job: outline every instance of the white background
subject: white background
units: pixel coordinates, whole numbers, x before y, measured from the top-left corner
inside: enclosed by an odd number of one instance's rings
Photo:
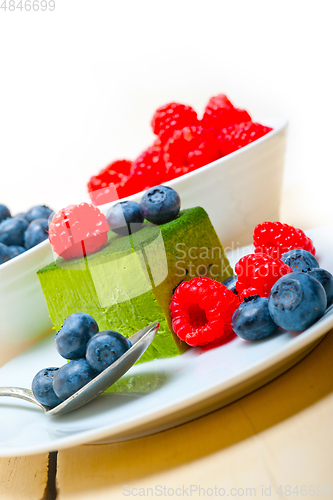
[[[86,184],[89,178],[114,159],[123,158],[133,159],[153,141],[149,123],[155,108],[172,100],[193,105],[201,116],[209,96],[225,92],[235,105],[247,109],[255,120],[276,116],[288,116],[290,123],[281,220],[306,228],[333,223],[332,195],[333,71],[332,1],[265,0],[229,1],[220,0],[190,1],[184,0],[161,2],[156,0],[56,0],[55,12],[0,11],[0,202],[7,204],[14,212],[26,210],[32,205],[45,203],[56,209],[86,199]]]

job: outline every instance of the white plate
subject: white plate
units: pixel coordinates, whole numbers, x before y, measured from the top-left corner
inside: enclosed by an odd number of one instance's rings
[[[298,334],[281,332],[270,338],[252,343],[236,338],[223,345],[209,350],[200,348],[191,349],[184,354],[175,358],[157,360],[133,367],[125,377],[130,377],[127,391],[117,394],[104,394],[82,408],[70,413],[58,416],[46,416],[42,410],[24,401],[5,398],[0,399],[0,456],[16,456],[33,454],[66,448],[86,443],[118,441],[138,437],[160,431],[190,420],[232,402],[266,383],[292,366],[315,347],[327,331],[333,327],[333,315],[331,311],[305,332]],[[53,344],[53,336],[50,336],[16,358],[0,369],[0,386],[16,386],[29,387],[34,374],[45,366],[61,366],[65,362],[57,353]],[[321,266],[333,272],[333,226],[308,232],[314,241]],[[247,247],[237,254],[236,259],[249,251]]]

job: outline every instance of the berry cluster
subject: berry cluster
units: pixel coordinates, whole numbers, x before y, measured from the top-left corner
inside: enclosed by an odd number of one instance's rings
[[[235,266],[235,271],[237,276],[232,284],[242,302],[232,319],[232,326],[236,334],[247,340],[260,339],[272,334],[280,327],[284,329],[295,331],[302,331],[309,327],[323,315],[328,304],[332,304],[333,296],[333,276],[328,271],[321,269],[315,257],[315,250],[312,240],[306,236],[304,232],[291,226],[277,222],[265,222],[256,226],[253,237],[255,252],[242,258]]]
[[[279,327],[291,331],[302,331],[308,328],[318,320],[324,314],[326,307],[333,302],[333,277],[331,273],[319,267],[319,263],[311,253],[302,249],[293,249],[282,255],[282,261],[286,266],[290,265],[290,271],[275,281],[271,288],[268,296],[255,294],[246,297],[232,316],[232,328],[239,337],[248,340],[256,340],[264,338],[277,331]]]
[[[157,109],[151,121],[152,130],[157,137],[152,145],[139,155],[133,162],[126,160],[115,161],[91,178],[88,184],[88,190],[92,201],[95,205],[99,205],[114,201],[117,197],[122,198],[141,191],[183,175],[214,161],[239,149],[267,134],[272,129],[253,122],[247,111],[235,107],[225,95],[221,94],[211,98],[206,106],[202,119],[198,119],[196,111],[190,106],[173,102],[165,105]]]
[[[25,213],[20,213],[12,217],[11,213],[5,205],[0,204],[0,264],[10,260],[35,246],[48,238],[48,220],[53,212],[48,206],[34,206]]]
[[[32,388],[35,398],[43,405],[50,408],[55,407],[75,393],[88,383],[101,372],[107,368],[123,355],[132,345],[130,341],[116,331],[106,331],[100,332],[96,321],[89,314],[79,312],[71,315],[65,320],[55,339],[55,345],[60,355],[70,361],[60,368],[51,367],[40,370],[35,376],[32,382]]]
[[[219,338],[225,338],[233,331],[240,337],[247,340],[258,340],[273,334],[280,328],[295,331],[302,331],[309,327],[323,315],[327,306],[333,304],[333,275],[326,270],[321,269],[315,256],[315,249],[311,240],[299,229],[277,222],[265,222],[255,227],[254,233],[255,253],[244,256],[235,266],[236,275],[226,279],[221,285],[209,278],[196,278],[180,284],[174,293],[170,307],[174,331],[180,338],[191,346],[204,345]]]

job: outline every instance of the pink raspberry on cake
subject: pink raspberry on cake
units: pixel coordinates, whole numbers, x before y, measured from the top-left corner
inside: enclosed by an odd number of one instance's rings
[[[109,227],[105,215],[101,213],[97,207],[86,203],[82,203],[77,205],[70,205],[55,214],[49,227],[49,240],[54,250],[57,254],[65,259],[80,257],[91,254],[97,251],[107,242]]]

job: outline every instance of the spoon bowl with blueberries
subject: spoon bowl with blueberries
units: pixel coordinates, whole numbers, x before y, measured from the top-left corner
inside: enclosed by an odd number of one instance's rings
[[[159,327],[159,323],[154,323],[138,331],[128,339],[119,333],[111,330],[99,332],[98,326],[93,317],[85,313],[78,312],[67,317],[55,338],[55,345],[60,355],[68,361],[61,367],[49,367],[41,369],[32,380],[32,390],[16,387],[0,387],[0,396],[7,396],[22,399],[35,404],[42,408],[46,414],[60,414],[74,410],[84,405],[105,391],[127,372],[141,356],[152,342]]]

